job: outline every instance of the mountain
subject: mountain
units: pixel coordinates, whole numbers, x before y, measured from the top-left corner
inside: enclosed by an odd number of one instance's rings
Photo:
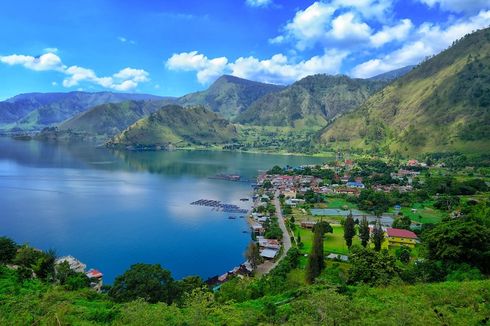
[[[202,105],[228,119],[233,119],[240,113],[247,109],[254,101],[267,94],[277,92],[283,89],[284,86],[262,83],[227,75],[223,75],[214,82],[207,90],[199,92],[192,93],[179,98],[178,103],[183,106],[194,105]]]
[[[144,94],[132,94],[105,92],[98,92],[94,93],[84,92],[71,92],[67,93],[34,93],[22,94],[9,99],[0,103],[0,129],[10,129],[14,131],[24,131],[39,130],[45,127],[55,125],[80,113],[94,106],[106,103],[115,103],[130,100],[154,100],[163,98],[157,96]]]
[[[416,153],[436,151],[490,152],[490,29],[488,28],[468,35],[454,43],[451,47],[421,64],[374,95],[364,104],[356,110],[337,119],[324,130],[321,137],[322,142],[334,147],[345,147],[367,149],[382,148],[400,152]]]
[[[306,77],[294,83],[282,91],[266,95],[259,99],[237,117],[236,121],[243,124],[302,127],[322,127],[326,125],[328,120],[339,114],[358,106],[377,90],[387,83],[383,81],[374,81],[359,79],[353,79],[343,75],[334,76],[319,74]]]
[[[139,120],[121,133],[111,139],[107,144],[111,147],[126,147],[130,146],[138,148],[153,148],[159,146],[166,147],[170,145],[177,146],[223,144],[233,141],[237,136],[237,132],[235,126],[214,112],[208,110],[201,106],[185,108],[177,105],[167,105],[149,116]]]
[[[154,100],[150,101],[128,101],[117,103],[107,103],[96,106],[70,119],[65,121],[59,125],[59,130],[70,130],[74,132],[85,132],[94,135],[101,135],[111,137],[119,133],[140,119],[151,114],[159,109],[164,105],[169,104],[168,100]]]
[[[414,65],[410,65],[401,68],[386,72],[372,77],[368,78],[369,80],[382,81],[386,81],[388,82],[396,79],[401,77],[411,71],[415,66]]]

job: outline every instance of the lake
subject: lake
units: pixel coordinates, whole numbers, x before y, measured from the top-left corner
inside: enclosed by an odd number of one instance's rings
[[[324,158],[262,154],[209,151],[132,152],[95,148],[88,145],[62,145],[30,141],[19,141],[0,137],[0,236],[8,236],[20,243],[27,243],[41,249],[55,249],[58,256],[73,255],[91,268],[96,268],[104,273],[104,282],[109,283],[135,263],[158,263],[170,270],[175,278],[196,275],[206,278],[226,272],[244,261],[243,253],[251,237],[245,218],[228,219],[229,213],[213,211],[209,208],[190,205],[193,201],[203,198],[216,200],[249,208],[251,202],[241,202],[240,198],[252,196],[252,189],[249,183],[233,182],[208,178],[221,173],[237,173],[248,179],[254,179],[258,171],[278,166],[322,163]]]

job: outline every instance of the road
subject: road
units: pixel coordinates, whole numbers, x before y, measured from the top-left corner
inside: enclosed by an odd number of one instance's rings
[[[286,226],[282,212],[279,197],[279,192],[276,192],[274,198],[274,203],[276,210],[276,214],[278,219],[278,223],[283,233],[282,245],[283,247],[283,253],[276,262],[267,261],[257,267],[256,272],[257,275],[264,275],[268,273],[279,264],[280,261],[284,258],[291,247],[291,239]]]

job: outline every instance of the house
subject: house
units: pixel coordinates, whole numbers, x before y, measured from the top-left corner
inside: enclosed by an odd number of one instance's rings
[[[302,221],[300,224],[301,227],[304,228],[308,229],[312,229],[317,222],[315,221]]]
[[[292,198],[294,199],[288,199],[284,202],[288,205],[293,206],[291,207],[296,207],[297,204],[301,204],[305,202],[305,200],[303,199],[298,199]]]
[[[340,194],[344,194],[358,196],[360,192],[359,189],[360,188],[353,188],[339,187],[335,189],[335,192]]]
[[[403,229],[391,228],[387,228],[387,237],[389,246],[407,246],[411,248],[415,247],[417,236],[414,232],[407,230]]]
[[[283,194],[285,198],[296,198],[296,190],[288,188],[287,188],[281,193]]]
[[[99,271],[96,269],[90,269],[87,273],[86,271],[86,275],[90,280],[90,286],[98,292],[100,292],[102,288],[103,280],[102,281],[103,275],[100,271]]]
[[[346,186],[350,188],[355,188],[364,189],[365,187],[365,185],[363,183],[359,182],[348,182],[347,181]]]
[[[272,249],[266,248],[267,249],[263,249],[260,253],[260,256],[266,259],[274,259],[277,254],[278,254],[279,250]]]
[[[347,262],[349,259],[349,257],[345,255],[343,255],[331,253],[332,254],[327,255],[326,259],[334,259],[332,260],[338,259],[342,261]]]
[[[56,258],[55,264],[58,265],[64,262],[68,262],[69,267],[72,271],[80,273],[84,273],[85,271],[86,265],[81,262],[72,256],[64,256],[57,259]]]
[[[272,239],[267,239],[262,236],[257,236],[257,240],[259,244],[259,247],[264,248],[279,250],[281,246],[281,245],[278,240]]]
[[[258,223],[255,223],[251,225],[252,230],[254,234],[259,234],[259,235],[264,233],[265,231],[265,230],[262,225]]]
[[[418,164],[420,163],[416,160],[412,159],[413,160],[409,160],[407,163],[407,166],[411,166],[412,167],[420,165]]]

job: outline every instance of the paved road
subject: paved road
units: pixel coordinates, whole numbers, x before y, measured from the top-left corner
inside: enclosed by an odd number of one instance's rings
[[[277,261],[273,263],[269,261],[267,261],[257,267],[256,272],[257,275],[264,275],[268,273],[279,264],[280,261],[284,258],[291,247],[291,239],[286,227],[279,200],[279,194],[280,193],[276,192],[274,198],[274,202],[276,210],[276,214],[278,218],[278,223],[283,233],[282,245],[283,247],[283,252],[281,256]]]

